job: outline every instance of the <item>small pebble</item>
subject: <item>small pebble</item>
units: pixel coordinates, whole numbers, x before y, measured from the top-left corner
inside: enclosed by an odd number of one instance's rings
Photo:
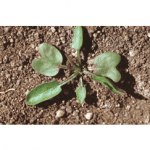
[[[54,27],[51,27],[52,32],[54,33],[56,31]]]
[[[131,57],[132,55],[132,57],[136,55],[135,54],[133,50],[132,49],[129,53]]]
[[[37,52],[39,49],[39,47],[34,48],[36,49]]]
[[[34,77],[32,78],[35,78],[39,76],[36,74],[31,75]]]
[[[63,44],[66,42],[65,39],[65,37],[62,37],[60,38]]]
[[[72,112],[72,110],[71,106],[68,106],[66,109],[67,112],[70,113]]]
[[[3,59],[3,62],[6,63],[8,59],[7,58],[6,54]]]
[[[119,102],[116,106],[116,107],[120,107],[120,106]]]
[[[116,118],[119,114],[117,113],[115,113]]]
[[[35,33],[34,36],[37,40],[39,38],[39,34],[37,33]]]
[[[18,69],[18,71],[21,71],[22,70],[22,66],[21,65]]]
[[[34,48],[34,44],[31,44],[31,48]]]
[[[60,42],[56,42],[56,46],[59,46],[60,44]]]
[[[86,119],[90,120],[92,117],[93,113],[89,112],[85,115]]]
[[[7,27],[5,27],[4,30],[5,33],[8,32],[9,28]]]
[[[13,39],[10,39],[10,42],[13,43]]]
[[[6,78],[9,78],[10,76],[10,74],[6,74]]]
[[[16,120],[12,119],[10,120],[10,124],[11,124]]]
[[[128,110],[130,110],[130,105],[127,105],[126,108]]]
[[[26,96],[29,92],[29,90],[28,90],[25,92]]]
[[[96,38],[97,36],[96,32],[95,34],[94,32],[93,37]]]
[[[13,59],[10,63],[13,68],[15,64],[15,61]]]
[[[77,57],[77,51],[72,50],[72,55],[76,57]]]
[[[149,121],[149,118],[148,118],[146,119],[145,120],[146,125]]]
[[[20,84],[20,80],[17,80],[16,85],[19,85]]]
[[[150,37],[150,33],[148,33],[148,37]]]
[[[73,116],[77,116],[75,115],[77,114],[75,110],[73,113]]]
[[[64,116],[65,112],[64,110],[59,109],[56,113],[56,118],[60,118],[60,117]]]
[[[61,106],[61,109],[65,109],[66,107],[65,106]]]
[[[63,37],[62,37],[60,38],[62,42],[65,38]]]

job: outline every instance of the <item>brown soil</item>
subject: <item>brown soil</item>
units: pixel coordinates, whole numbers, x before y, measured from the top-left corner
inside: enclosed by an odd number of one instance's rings
[[[115,85],[127,92],[123,95],[116,94],[112,92],[106,87],[102,85],[98,82],[93,80],[88,76],[83,74],[83,83],[87,90],[87,96],[84,103],[82,105],[78,102],[75,91],[78,84],[78,77],[62,87],[63,91],[58,96],[34,106],[29,106],[25,99],[27,93],[38,85],[44,82],[48,82],[56,79],[60,82],[70,76],[72,72],[65,70],[60,70],[59,74],[54,77],[49,77],[39,74],[33,70],[31,64],[34,59],[40,58],[40,54],[38,48],[41,43],[48,43],[56,47],[63,54],[63,64],[69,65],[65,55],[66,54],[71,57],[75,61],[77,60],[75,51],[71,48],[74,29],[76,27],[58,27],[60,26],[52,27],[37,27],[33,26],[27,27],[18,26],[6,27],[2,26],[0,29],[0,104],[0,124],[149,124],[150,108],[150,74],[150,27],[135,26],[105,27],[83,27],[84,33],[84,45],[85,49],[81,52],[82,63],[84,68],[90,70],[93,65],[93,60],[96,56],[105,52],[116,52],[121,55],[122,59],[117,68],[121,73],[122,77],[120,82]]]

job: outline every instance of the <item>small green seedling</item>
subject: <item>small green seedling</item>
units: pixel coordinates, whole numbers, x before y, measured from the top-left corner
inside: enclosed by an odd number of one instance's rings
[[[121,75],[117,69],[116,68],[116,67],[119,63],[121,59],[120,55],[114,52],[107,52],[97,56],[94,61],[94,65],[96,66],[97,70],[94,74],[86,70],[81,68],[80,50],[83,44],[83,32],[82,27],[79,26],[75,28],[72,46],[75,50],[77,50],[78,61],[79,65],[75,65],[75,63],[66,55],[68,60],[72,65],[74,67],[70,67],[63,65],[62,66],[63,58],[60,52],[53,46],[46,43],[41,44],[39,48],[39,50],[41,54],[41,58],[33,61],[32,64],[33,69],[39,73],[48,76],[54,76],[58,74],[59,73],[59,69],[68,69],[76,71],[68,78],[64,81],[58,83],[57,80],[52,80],[54,81],[44,83],[36,87],[27,94],[26,99],[27,103],[30,105],[35,105],[39,103],[54,97],[55,96],[59,94],[62,90],[62,86],[73,79],[81,72],[90,75],[94,80],[98,81],[107,87],[112,91],[119,94],[123,94],[123,91],[115,86],[112,82],[112,81],[117,82],[121,79]],[[79,87],[77,87],[76,92],[77,97],[80,103],[82,104],[86,97],[86,89],[83,84],[82,77],[83,76],[80,76],[79,81]]]

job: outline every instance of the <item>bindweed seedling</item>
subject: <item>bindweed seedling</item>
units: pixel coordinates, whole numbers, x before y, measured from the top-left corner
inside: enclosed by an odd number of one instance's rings
[[[83,32],[82,27],[79,26],[75,28],[72,46],[75,50],[77,50],[78,61],[79,65],[75,65],[75,64],[66,54],[66,56],[69,61],[73,66],[74,67],[70,67],[63,65],[62,66],[63,58],[60,52],[53,46],[46,43],[41,44],[39,48],[39,50],[41,54],[41,58],[33,61],[32,64],[33,69],[39,73],[48,76],[54,76],[58,74],[59,73],[59,69],[68,69],[73,70],[76,72],[73,74],[68,78],[66,80],[59,83],[56,80],[49,82],[44,83],[36,87],[27,94],[26,99],[27,103],[30,105],[35,105],[39,103],[49,99],[59,94],[62,90],[62,86],[73,79],[81,72],[90,75],[94,80],[98,81],[102,84],[109,88],[112,91],[119,94],[124,94],[124,92],[120,89],[115,86],[112,81],[117,82],[121,79],[121,75],[117,69],[116,68],[116,67],[119,63],[121,59],[120,55],[114,52],[107,52],[97,56],[94,61],[94,65],[96,66],[97,70],[94,74],[84,69],[82,69],[82,66],[80,56],[80,51],[83,44]],[[79,81],[79,87],[77,87],[76,92],[77,97],[80,103],[82,104],[86,97],[86,89],[83,84],[82,77],[83,76],[80,76]]]

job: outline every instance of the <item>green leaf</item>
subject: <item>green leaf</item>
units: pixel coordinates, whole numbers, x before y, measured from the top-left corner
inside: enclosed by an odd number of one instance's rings
[[[125,94],[123,92],[123,90],[122,90],[117,87],[108,79],[107,79],[104,77],[94,75],[92,78],[97,81],[98,81],[107,87],[112,91],[115,93],[121,94]]]
[[[81,26],[77,26],[74,31],[74,35],[73,39],[72,48],[76,49],[78,52],[81,48],[83,43],[83,31]]]
[[[121,75],[119,71],[116,68],[116,67],[119,63],[121,59],[121,56],[118,54],[114,52],[107,52],[105,53],[104,53],[100,55],[99,55],[95,58],[94,62],[95,66],[99,69],[96,72],[97,75],[100,75],[105,76],[111,79],[115,82],[117,82],[121,79]]]
[[[61,53],[53,46],[46,43],[44,43],[40,45],[39,50],[41,54],[42,57],[39,59],[33,61],[32,64],[33,69],[39,73],[47,76],[56,76],[54,75],[58,74],[59,70],[59,66],[60,66],[63,60]]]
[[[62,90],[60,86],[57,81],[58,80],[54,80],[54,81],[44,83],[36,87],[27,94],[26,99],[27,103],[30,105],[34,105],[49,99],[59,94]]]
[[[82,104],[86,96],[86,89],[87,88],[83,87],[82,81],[82,77],[80,77],[80,85],[76,90],[76,94],[78,99],[81,104]]]

